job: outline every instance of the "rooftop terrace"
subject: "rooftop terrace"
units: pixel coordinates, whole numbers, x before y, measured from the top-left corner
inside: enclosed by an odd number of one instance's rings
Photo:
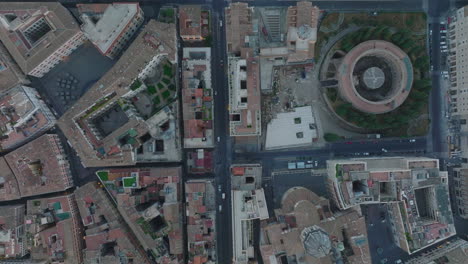
[[[134,152],[142,143],[142,137],[152,129],[128,101],[143,89],[147,88],[136,78],[143,78],[159,63],[164,59],[168,59],[172,64],[177,61],[175,29],[175,25],[162,23],[150,20],[116,64],[70,109],[66,112],[58,122],[70,142],[76,150],[85,166],[117,166],[132,165],[136,163]],[[108,130],[110,134],[101,134],[90,121],[105,116],[106,111],[115,106],[122,109],[129,120],[125,122],[124,116],[120,127]],[[139,81],[138,87],[133,86]]]

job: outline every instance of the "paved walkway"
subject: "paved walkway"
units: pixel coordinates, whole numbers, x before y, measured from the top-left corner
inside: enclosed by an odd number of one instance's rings
[[[339,29],[344,20],[344,13],[339,13],[339,15],[337,23],[332,24],[331,27],[333,28],[329,28],[325,26],[321,25],[319,30],[322,32],[326,33],[330,33],[335,31]]]
[[[319,66],[320,69],[323,62],[323,61],[327,56],[331,48],[340,40],[346,35],[350,33],[354,32],[360,29],[361,27],[354,25],[353,25],[349,27],[340,32],[327,41],[327,42],[323,47],[319,47],[321,56],[319,57],[319,61],[315,64]]]

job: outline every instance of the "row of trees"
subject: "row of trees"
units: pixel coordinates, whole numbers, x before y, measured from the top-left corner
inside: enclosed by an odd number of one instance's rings
[[[411,32],[406,29],[392,33],[391,27],[381,25],[374,27],[366,27],[349,34],[341,40],[340,45],[341,49],[348,52],[357,45],[362,42],[369,40],[377,40],[375,39],[385,40],[393,43],[405,51],[411,58],[413,62],[413,66],[420,70],[426,70],[429,66],[429,59],[426,54],[425,45],[419,45],[417,40],[412,36]]]

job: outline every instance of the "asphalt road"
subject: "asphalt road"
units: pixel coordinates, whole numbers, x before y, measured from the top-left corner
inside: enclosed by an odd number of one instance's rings
[[[450,1],[429,0],[429,7],[427,11],[428,15],[428,20],[430,24],[429,30],[432,30],[432,35],[429,41],[431,61],[433,68],[431,76],[432,80],[432,90],[430,98],[430,105],[431,127],[429,138],[432,145],[431,151],[435,153],[443,153],[447,151],[446,135],[447,127],[447,122],[444,112],[445,114],[446,99],[444,87],[441,87],[441,83],[440,72],[445,69],[441,67],[442,64],[446,64],[441,61],[440,40],[441,39],[440,26],[441,26],[439,22],[446,21],[446,17],[450,7]]]
[[[427,138],[417,138],[415,142],[411,142],[407,139],[395,139],[372,141],[360,141],[329,144],[324,149],[302,149],[283,151],[269,151],[246,153],[233,153],[232,142],[228,131],[229,119],[227,110],[228,100],[228,93],[226,71],[226,49],[224,13],[224,8],[228,2],[220,0],[144,0],[139,1],[143,7],[159,6],[170,4],[200,4],[212,7],[212,34],[213,38],[212,53],[212,85],[216,93],[214,106],[215,136],[220,138],[215,150],[215,188],[221,187],[221,191],[216,194],[217,205],[222,207],[222,211],[217,213],[217,257],[218,263],[231,263],[232,253],[230,178],[229,168],[233,161],[240,162],[259,162],[263,164],[265,179],[270,177],[272,170],[286,166],[289,159],[295,159],[299,157],[311,157],[319,161],[319,167],[324,167],[326,159],[337,157],[368,156],[363,153],[371,155],[407,155],[424,154],[431,157],[433,151],[437,154],[443,150],[443,142],[441,125],[444,121],[440,101],[441,94],[440,83],[438,74],[433,74],[433,88],[431,100],[431,116],[432,122],[431,135]],[[314,4],[325,10],[334,11],[427,11],[429,15],[429,20],[440,21],[441,17],[449,8],[450,0],[399,0],[351,1],[315,0]],[[431,44],[433,52],[434,72],[441,70],[437,67],[440,63],[439,44],[438,24],[433,22],[432,26],[434,37]],[[283,1],[259,0],[257,1],[245,1],[252,5],[260,6],[271,5],[288,6],[296,3],[296,1]],[[80,1],[68,0],[59,0],[67,7],[74,7],[77,2],[107,3],[114,2],[113,0],[84,0]],[[89,171],[84,168],[75,168],[75,174],[94,175],[93,171]],[[92,180],[92,176],[86,176],[76,184],[80,185]],[[456,1],[454,5],[468,4],[468,1]],[[428,141],[432,142],[432,149],[427,149]],[[226,193],[226,200],[221,199],[221,193]],[[273,196],[273,190],[266,195]],[[218,23],[223,19],[223,27]],[[142,164],[147,167],[155,164]],[[138,2],[133,0],[127,2]]]
[[[372,263],[381,263],[380,261],[387,259],[388,263],[395,263],[397,259],[405,260],[410,257],[408,254],[396,245],[393,241],[393,237],[390,223],[387,219],[388,217],[387,210],[385,205],[368,205],[364,206],[361,206],[362,211],[368,224],[367,229],[368,235],[368,239],[370,247]],[[382,221],[380,216],[382,212],[386,218]]]
[[[215,137],[219,139],[215,151],[214,159],[215,165],[214,173],[216,177],[215,182],[217,205],[222,207],[221,211],[218,209],[216,217],[217,237],[217,257],[218,263],[230,263],[232,258],[232,238],[231,223],[231,192],[229,167],[232,161],[232,142],[229,136],[229,118],[227,109],[228,101],[228,85],[226,75],[226,65],[227,59],[226,44],[224,26],[224,11],[225,3],[222,1],[214,1],[212,7],[212,26],[212,85],[216,93],[214,101],[214,115]],[[222,199],[222,193],[225,193],[225,200]],[[221,20],[223,27],[219,24]]]

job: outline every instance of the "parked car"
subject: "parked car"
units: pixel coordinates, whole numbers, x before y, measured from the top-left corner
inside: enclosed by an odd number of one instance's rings
[[[317,167],[318,166],[318,162],[317,159],[314,163],[314,166]]]
[[[416,140],[414,139],[410,139],[409,142],[416,142]]]
[[[383,224],[386,220],[386,217],[384,212],[380,212],[380,219]]]
[[[220,142],[220,137],[217,137],[217,142]]]
[[[219,212],[222,212],[222,205],[219,205]]]
[[[222,193],[222,198],[224,201],[225,197],[225,193]]]
[[[384,148],[382,148],[382,152],[386,152],[385,153],[389,151]]]

